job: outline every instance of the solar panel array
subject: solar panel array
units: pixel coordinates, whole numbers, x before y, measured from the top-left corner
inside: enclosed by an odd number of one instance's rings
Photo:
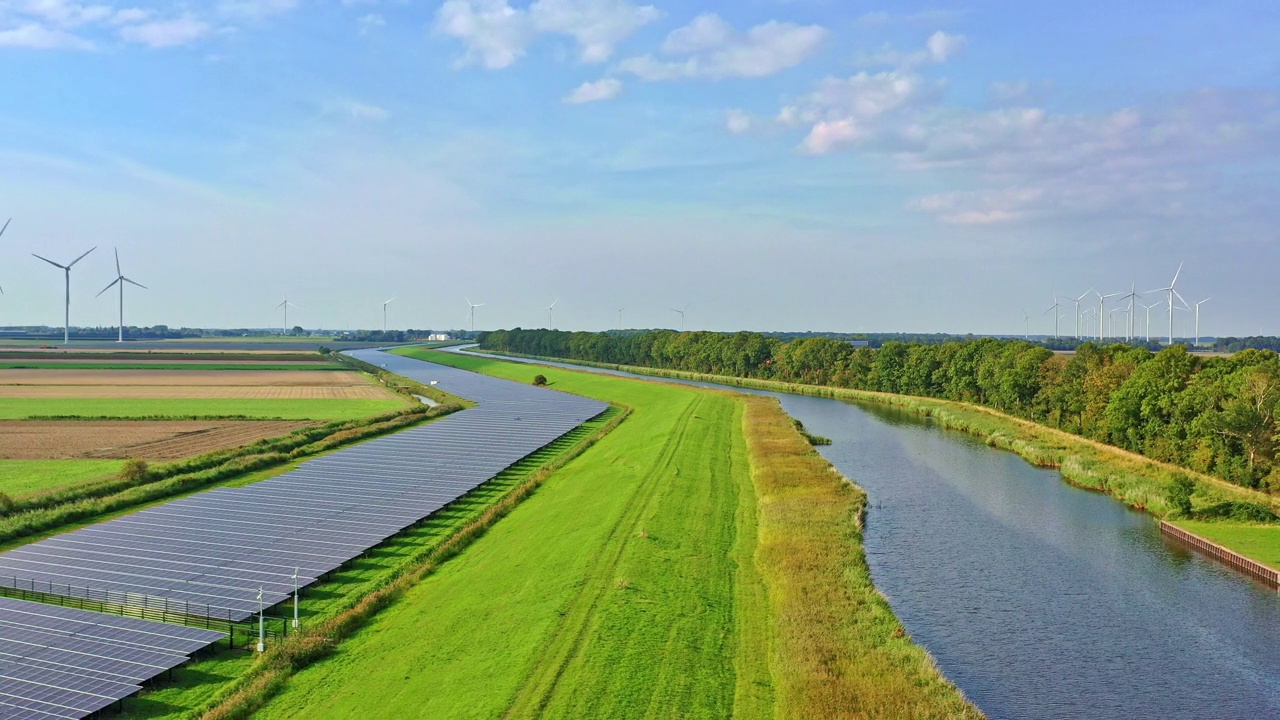
[[[0,553],[0,585],[236,621],[248,619],[259,610],[259,588],[266,608],[288,599],[293,592],[295,567],[300,588],[433,513],[608,408],[606,403],[371,350],[351,352],[356,357],[479,403],[477,407],[305,462],[293,471],[245,487],[217,489]]]
[[[57,718],[83,718],[141,690],[140,684],[187,661],[189,655],[225,637],[224,633],[109,615],[0,597],[0,717],[10,720],[49,720]]]

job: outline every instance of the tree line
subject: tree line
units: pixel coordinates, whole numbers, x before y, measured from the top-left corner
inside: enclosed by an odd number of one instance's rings
[[[1280,464],[1275,457],[1280,440],[1280,355],[1268,350],[1247,349],[1228,357],[1201,357],[1178,345],[1153,352],[1145,347],[1083,343],[1069,356],[1026,341],[987,338],[934,344],[888,342],[874,349],[819,336],[785,342],[761,334],[657,331],[623,336],[601,333],[514,329],[481,334],[481,349],[601,363],[641,366],[930,397],[974,403],[1221,478],[1245,487],[1280,493]]]

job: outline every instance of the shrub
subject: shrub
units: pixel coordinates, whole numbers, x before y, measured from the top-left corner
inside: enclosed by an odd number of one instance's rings
[[[149,474],[149,467],[147,462],[142,459],[135,458],[127,461],[120,471],[119,476],[120,479],[128,482],[135,482],[145,480]]]
[[[1167,501],[1173,511],[1182,516],[1189,516],[1192,511],[1192,495],[1195,489],[1195,482],[1189,477],[1185,475],[1177,475],[1168,488]]]

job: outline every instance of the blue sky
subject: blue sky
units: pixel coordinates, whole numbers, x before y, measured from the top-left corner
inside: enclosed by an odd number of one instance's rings
[[[1280,144],[1280,13],[1274,3],[1097,3],[875,4],[812,0],[642,4],[617,0],[331,0],[228,0],[212,3],[74,3],[63,0],[0,0],[0,217],[16,217],[0,244],[0,325],[60,322],[59,274],[28,253],[66,260],[99,246],[73,273],[73,324],[111,324],[115,303],[93,295],[114,277],[110,249],[119,245],[125,273],[150,287],[129,295],[126,320],[136,324],[266,326],[283,292],[300,307],[290,318],[308,327],[375,327],[389,296],[394,327],[458,327],[472,298],[482,327],[540,326],[555,297],[557,327],[595,329],[614,326],[620,306],[627,326],[674,326],[687,302],[689,328],[1015,333],[1032,313],[1032,332],[1051,332],[1053,295],[1163,287],[1185,260],[1179,288],[1190,302],[1213,296],[1203,309],[1204,334],[1280,334],[1277,150]]]

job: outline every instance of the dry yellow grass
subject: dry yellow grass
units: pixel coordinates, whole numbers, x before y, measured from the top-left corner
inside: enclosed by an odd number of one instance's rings
[[[775,399],[749,397],[743,420],[759,505],[759,543],[755,560],[766,582],[773,613],[775,647],[770,660],[778,697],[778,715],[788,718],[978,718],[983,716],[936,668],[928,653],[910,641],[888,604],[872,583],[862,546],[861,523],[866,501],[865,493],[847,481],[801,437]]]

